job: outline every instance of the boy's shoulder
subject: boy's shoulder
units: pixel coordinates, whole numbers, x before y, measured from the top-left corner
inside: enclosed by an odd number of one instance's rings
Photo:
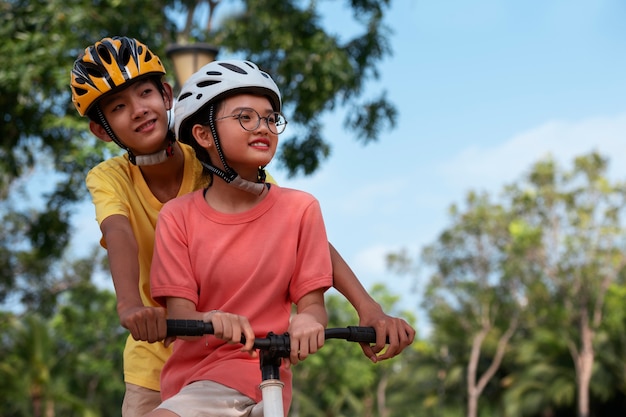
[[[129,172],[131,168],[131,163],[126,155],[120,155],[105,160],[101,162],[89,170],[89,174],[98,173],[103,174],[101,173],[122,172]]]
[[[298,189],[286,187],[283,187],[272,183],[271,187],[275,187],[279,189],[282,194],[287,195],[294,198],[315,199],[315,196],[310,193],[309,192]]]
[[[317,202],[317,198],[313,195],[308,192],[302,190],[291,188],[285,187],[281,187],[274,184],[270,187],[275,187],[277,190],[280,198],[287,201],[295,202],[299,202],[304,204],[308,204],[312,202]]]

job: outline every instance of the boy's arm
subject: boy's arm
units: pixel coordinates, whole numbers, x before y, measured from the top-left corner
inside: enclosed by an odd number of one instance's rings
[[[333,285],[353,306],[356,310],[360,321],[359,325],[375,327],[378,342],[373,346],[361,342],[362,351],[372,362],[376,362],[394,357],[413,342],[415,331],[404,319],[392,317],[384,313],[381,307],[367,292],[349,266],[333,246],[329,242],[333,272]],[[389,345],[384,353],[380,354],[388,337]]]
[[[166,326],[166,312],[164,308],[144,306],[139,291],[139,268],[137,243],[128,218],[122,215],[112,215],[103,220],[101,224],[101,229],[107,248],[109,264],[117,299],[117,310],[121,325],[130,331],[135,340],[149,341],[150,343],[165,339],[167,331]]]
[[[323,346],[325,339],[324,330],[327,324],[328,320],[324,302],[324,290],[320,289],[306,294],[296,303],[297,309],[297,314],[292,317],[288,330],[290,337],[290,345],[291,351],[289,362],[294,365],[303,360],[310,354],[315,353],[319,348]]]

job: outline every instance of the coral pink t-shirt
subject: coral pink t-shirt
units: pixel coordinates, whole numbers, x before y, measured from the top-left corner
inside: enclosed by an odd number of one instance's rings
[[[156,228],[155,247],[151,272],[151,289],[153,298],[164,306],[166,297],[185,298],[195,303],[197,311],[219,310],[247,316],[257,337],[264,337],[271,331],[277,334],[285,332],[288,327],[292,304],[309,292],[320,289],[327,290],[332,284],[332,269],[327,236],[318,201],[308,193],[272,185],[267,195],[258,205],[243,213],[227,214],[216,211],[207,204],[200,190],[166,203],[160,213]],[[163,400],[173,396],[185,385],[198,380],[210,380],[231,387],[259,402],[261,375],[258,359],[241,352],[241,345],[231,345],[211,335],[192,341],[176,340],[171,358],[167,361],[161,376],[161,391]],[[281,380],[285,383],[284,400],[287,411],[291,398],[291,372],[281,367]]]

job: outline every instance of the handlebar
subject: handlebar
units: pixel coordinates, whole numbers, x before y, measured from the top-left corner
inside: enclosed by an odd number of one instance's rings
[[[201,320],[193,320],[167,319],[167,336],[201,336],[207,334],[214,334],[213,323],[208,323]],[[325,329],[325,339],[342,339],[352,342],[376,343],[376,333],[374,327],[353,326],[349,326],[344,328],[331,328]],[[290,340],[288,334],[276,335],[270,332],[266,338],[255,338],[254,348],[264,350],[276,350],[286,352],[287,357],[290,350]],[[245,338],[242,337],[241,343],[245,343]]]
[[[279,368],[281,362],[281,358],[288,358],[291,352],[290,345],[290,338],[288,332],[278,336],[270,331],[265,338],[255,338],[253,347],[260,350],[260,366],[263,381],[280,379]],[[214,329],[212,323],[207,323],[201,320],[193,320],[167,319],[167,336],[201,336],[207,334],[214,334]],[[342,339],[353,342],[376,343],[376,332],[373,327],[351,326],[343,328],[331,328],[325,329],[325,339]],[[242,334],[241,343],[245,343],[245,339]],[[284,413],[280,412],[276,415],[281,415]],[[274,403],[274,401],[268,401],[268,403]]]

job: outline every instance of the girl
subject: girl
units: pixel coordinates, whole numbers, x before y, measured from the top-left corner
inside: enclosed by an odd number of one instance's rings
[[[150,416],[214,415],[219,416],[260,416],[262,412],[258,359],[252,349],[255,335],[264,336],[270,331],[290,333],[292,365],[304,359],[323,345],[327,319],[324,303],[324,293],[332,284],[332,269],[328,242],[319,204],[311,194],[264,183],[264,167],[271,161],[276,151],[279,134],[283,132],[287,123],[282,113],[280,92],[270,76],[249,61],[216,61],[205,66],[190,78],[182,88],[175,110],[176,130],[181,141],[192,146],[209,179],[208,187],[169,202],[163,208],[157,222],[151,280],[152,297],[168,309],[168,317],[178,319],[199,319],[213,323],[215,336],[179,340],[174,345],[174,352],[163,369],[161,381],[163,403]],[[287,365],[281,367],[281,380],[285,382],[284,411],[288,412],[291,396],[291,377]],[[244,347],[237,345],[243,335],[247,338]],[[291,317],[292,304],[296,305],[297,314]]]

